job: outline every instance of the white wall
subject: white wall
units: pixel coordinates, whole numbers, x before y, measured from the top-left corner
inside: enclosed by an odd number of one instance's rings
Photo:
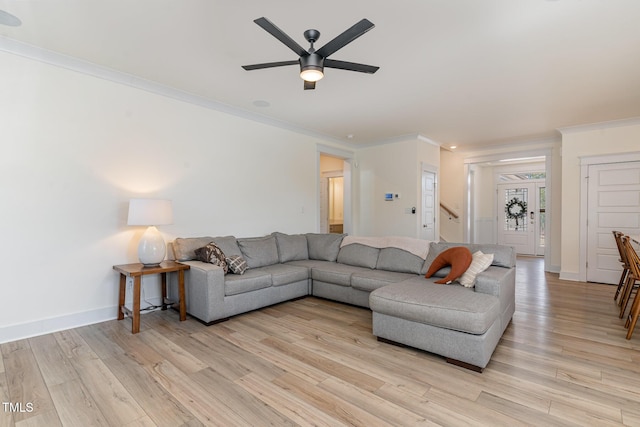
[[[560,277],[575,280],[579,279],[580,265],[579,251],[581,234],[580,225],[580,157],[589,156],[628,153],[636,153],[640,151],[640,120],[623,121],[562,129],[562,213],[561,246],[562,259]]]
[[[111,265],[136,261],[136,246],[143,229],[125,225],[129,198],[134,197],[160,197],[174,200],[174,225],[159,228],[168,240],[178,236],[220,235],[255,236],[278,230],[289,233],[314,231],[317,226],[317,139],[25,58],[0,51],[0,118],[0,196],[3,206],[0,216],[3,241],[0,252],[5,268],[3,275],[3,308],[0,312],[0,342],[116,317],[118,278]],[[157,279],[144,289],[147,299],[158,295]]]
[[[421,218],[421,163],[425,163],[438,167],[440,160],[440,150],[438,146],[416,138],[411,140],[370,147],[357,151],[356,156],[358,166],[355,170],[359,192],[357,202],[357,223],[355,234],[364,236],[379,235],[390,235],[419,237]],[[385,192],[401,195],[391,203],[384,200]],[[416,214],[406,213],[411,207],[416,207]]]

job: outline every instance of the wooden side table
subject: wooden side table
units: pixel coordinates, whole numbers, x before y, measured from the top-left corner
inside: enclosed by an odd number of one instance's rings
[[[140,308],[141,278],[146,275],[157,274],[161,274],[162,300],[162,310],[166,310],[167,306],[167,273],[177,272],[178,276],[180,322],[186,320],[186,304],[184,282],[184,272],[190,269],[189,265],[183,264],[173,261],[163,261],[158,267],[146,267],[139,263],[119,265],[114,265],[112,268],[120,273],[119,290],[118,321],[125,317],[125,313],[132,317],[132,334],[138,333],[140,329]],[[133,290],[133,310],[128,310],[125,305],[126,278],[128,277],[133,277],[134,281]]]

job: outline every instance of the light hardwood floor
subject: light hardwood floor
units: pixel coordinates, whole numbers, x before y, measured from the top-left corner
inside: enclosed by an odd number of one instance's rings
[[[227,322],[207,327],[192,319],[179,323],[176,311],[143,314],[140,334],[130,335],[130,319],[103,323],[0,345],[0,392],[4,410],[0,410],[0,425],[33,426],[74,426],[107,425],[121,426],[272,425],[372,425],[505,425],[640,425],[640,332],[628,342],[613,299],[614,286],[562,281],[554,274],[544,274],[539,258],[518,259],[516,314],[482,375],[447,363],[440,356],[378,342],[371,334],[371,311],[310,297],[234,317]]]

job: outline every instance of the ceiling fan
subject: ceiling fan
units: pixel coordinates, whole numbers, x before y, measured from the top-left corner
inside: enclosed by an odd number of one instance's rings
[[[316,82],[324,76],[324,67],[374,74],[380,67],[338,60],[328,59],[329,56],[373,28],[374,24],[367,19],[363,19],[330,41],[318,50],[314,49],[314,43],[320,38],[320,32],[314,29],[310,29],[304,32],[304,37],[310,44],[310,48],[306,50],[285,33],[266,18],[262,17],[254,20],[254,22],[287,46],[299,56],[298,60],[274,62],[241,66],[246,70],[253,70],[300,64],[300,76],[304,81],[304,90],[315,89]]]

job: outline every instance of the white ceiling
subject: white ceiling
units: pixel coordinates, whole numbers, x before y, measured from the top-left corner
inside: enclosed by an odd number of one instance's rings
[[[1,36],[131,74],[252,113],[262,115],[358,146],[419,134],[445,145],[467,146],[552,137],[560,127],[640,117],[640,0],[404,0],[396,2],[376,0],[275,1],[245,0],[0,0],[0,8],[23,21],[19,27],[0,25]],[[316,49],[364,17],[376,24],[375,28],[334,54],[330,58],[380,66],[378,73],[371,75],[327,68],[315,91],[304,91],[297,66],[245,72],[240,65],[297,59],[294,53],[252,21],[264,15],[304,47],[308,46],[302,34],[311,27],[322,32]],[[254,106],[255,101],[268,101],[269,107]]]

